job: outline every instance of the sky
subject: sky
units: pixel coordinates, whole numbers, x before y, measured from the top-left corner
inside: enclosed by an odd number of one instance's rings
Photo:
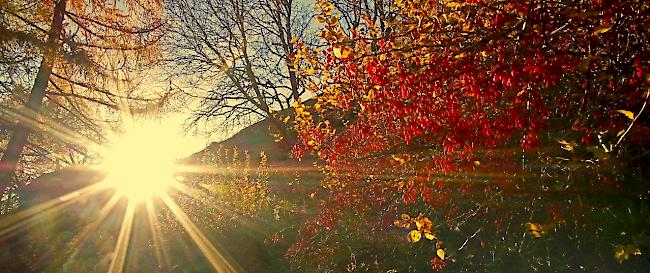
[[[172,101],[173,105],[165,106],[161,108],[156,105],[144,111],[147,113],[131,114],[124,113],[122,117],[123,122],[119,133],[115,133],[112,137],[115,140],[123,135],[138,134],[150,139],[163,149],[171,149],[179,157],[186,157],[203,149],[212,142],[222,140],[227,136],[226,134],[214,133],[207,133],[208,130],[192,130],[186,133],[184,130],[187,126],[185,125],[187,120],[192,118],[194,103],[187,98],[173,98],[170,100],[180,100],[183,102]],[[142,94],[147,97],[158,97],[164,94],[168,88],[165,80],[155,71],[149,71],[139,75],[141,80],[131,87],[136,89],[134,93]],[[123,108],[129,108],[128,103]]]
[[[209,135],[194,135],[183,131],[185,120],[191,117],[191,114],[187,113],[168,113],[163,116],[160,125],[163,132],[168,132],[174,135],[173,139],[177,141],[172,145],[177,145],[178,153],[181,156],[188,156],[203,149],[212,142],[220,138]]]

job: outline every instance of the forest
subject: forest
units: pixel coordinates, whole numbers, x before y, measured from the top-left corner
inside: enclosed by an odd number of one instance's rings
[[[642,0],[38,0],[0,0],[0,272],[220,272],[377,272],[648,272],[650,268],[650,118],[650,2]]]

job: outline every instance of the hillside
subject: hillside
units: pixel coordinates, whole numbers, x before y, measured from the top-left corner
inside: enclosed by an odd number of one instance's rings
[[[200,158],[206,151],[216,151],[220,146],[223,148],[231,148],[235,147],[241,151],[246,150],[254,158],[259,156],[262,151],[265,152],[270,162],[282,162],[291,161],[290,154],[292,140],[286,141],[276,142],[270,132],[271,124],[268,120],[263,120],[243,129],[231,137],[223,141],[217,142],[213,142],[204,149],[190,156],[190,162]]]
[[[312,160],[308,159],[301,161],[290,158],[291,149],[296,139],[287,139],[277,142],[272,135],[273,126],[268,119],[264,119],[241,130],[229,138],[219,142],[213,142],[204,149],[191,155],[186,162],[190,163],[195,162],[207,151],[216,151],[220,147],[230,149],[234,147],[241,151],[248,151],[253,159],[257,158],[262,151],[266,154],[271,165],[279,166],[294,165],[311,165]],[[295,111],[291,108],[279,112],[278,115],[281,117],[293,116]],[[313,105],[315,102],[314,98],[304,102],[305,105]]]

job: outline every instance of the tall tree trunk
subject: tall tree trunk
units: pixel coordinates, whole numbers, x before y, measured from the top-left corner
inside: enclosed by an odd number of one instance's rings
[[[59,41],[62,30],[67,0],[59,0],[54,7],[53,17],[41,63],[28,99],[25,110],[30,118],[36,119],[39,113],[48,85],[54,62],[59,49]],[[27,140],[31,130],[23,121],[19,121],[16,126],[10,139],[7,148],[0,161],[0,190],[3,190],[14,185],[14,175],[23,150],[27,143]]]

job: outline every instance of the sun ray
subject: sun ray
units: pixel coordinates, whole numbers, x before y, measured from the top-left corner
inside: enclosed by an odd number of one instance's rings
[[[22,113],[17,113],[0,107],[0,112],[23,123],[32,130],[40,133],[47,134],[66,142],[76,144],[87,148],[91,150],[96,150],[101,149],[101,146],[93,141],[63,126],[59,125],[59,123],[49,119],[39,114],[37,121],[34,117],[33,111],[25,108]],[[45,128],[42,126],[48,126]]]
[[[206,198],[210,197],[206,194],[207,193],[196,188],[193,188],[183,184],[177,183],[173,185],[175,189],[184,194],[192,198],[198,199],[199,198]],[[230,213],[234,210],[229,210],[228,206],[224,208],[225,204],[219,204],[219,206],[215,206],[213,203],[212,206],[220,212],[224,213]],[[208,191],[212,192],[212,190],[208,188],[204,185],[200,185],[201,187],[202,188]]]
[[[166,269],[170,269],[169,257],[160,234],[160,228],[157,216],[155,207],[152,199],[147,199],[145,203],[151,234],[153,241],[153,246],[155,255],[159,265]]]
[[[232,172],[234,170],[242,170],[247,169],[243,167],[239,168],[223,167],[212,166],[198,165],[181,165],[178,170],[179,173],[208,174],[220,174]],[[287,167],[271,166],[269,168],[269,172],[278,173],[308,172],[318,172],[322,171],[318,168],[313,166],[297,166],[293,167],[289,166]]]
[[[110,266],[109,267],[108,273],[122,273],[124,268],[131,232],[133,225],[136,204],[133,202],[128,202],[125,213],[119,233]]]
[[[7,236],[14,232],[18,231],[22,228],[26,228],[38,222],[39,218],[43,215],[56,212],[72,204],[78,199],[92,194],[103,188],[103,185],[98,184],[94,184],[66,194],[59,197],[39,204],[32,207],[7,216],[0,220],[0,238]]]
[[[208,239],[175,202],[167,195],[161,195],[160,197],[165,204],[176,217],[179,222],[183,227],[194,242],[207,259],[210,264],[216,272],[223,273],[234,273],[239,272],[242,270],[237,270],[234,265],[229,262],[226,258]]]
[[[45,272],[52,272],[57,270],[57,268],[64,262],[61,260],[69,260],[74,259],[80,246],[85,242],[88,237],[92,232],[96,231],[99,225],[106,219],[117,203],[121,199],[119,195],[113,194],[109,200],[100,209],[98,213],[97,218],[87,225],[79,232],[78,236],[73,239],[73,241],[68,244],[67,248],[73,252],[68,255],[50,262],[49,269]]]
[[[174,183],[173,188],[186,195],[193,198],[209,198],[208,194],[204,191],[179,183]],[[261,225],[255,222],[246,220],[238,219],[238,221],[242,224],[249,230],[260,234],[264,234],[263,224]],[[206,206],[211,206],[216,209],[220,212],[225,214],[231,214],[236,209],[232,209],[229,205],[222,203],[217,204],[219,205],[212,204],[210,205],[206,204]],[[207,184],[201,184],[198,186],[210,193],[217,194],[214,190],[208,187]]]
[[[174,185],[173,183],[173,188],[179,191],[184,194],[195,198],[198,197],[203,197],[204,193],[201,191],[188,186],[184,184],[179,183],[175,183]]]

